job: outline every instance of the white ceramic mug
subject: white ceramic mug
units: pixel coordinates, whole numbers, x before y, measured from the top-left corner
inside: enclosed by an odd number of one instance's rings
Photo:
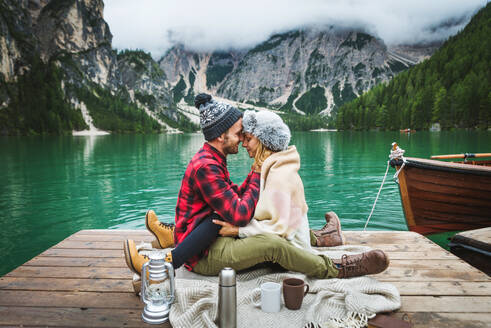
[[[261,307],[262,311],[267,312],[279,312],[281,303],[281,285],[278,283],[270,282],[262,283],[260,288],[261,296],[260,302],[254,302],[254,306]]]

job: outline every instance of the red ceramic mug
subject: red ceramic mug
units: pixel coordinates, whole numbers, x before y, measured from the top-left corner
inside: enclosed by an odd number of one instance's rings
[[[295,310],[300,309],[304,296],[308,293],[309,289],[309,285],[305,283],[302,279],[294,278],[288,278],[283,280],[283,295],[286,308],[291,310]]]

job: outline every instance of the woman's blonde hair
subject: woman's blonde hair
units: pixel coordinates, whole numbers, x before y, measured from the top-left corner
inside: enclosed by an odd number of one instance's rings
[[[254,159],[254,164],[255,166],[260,168],[264,162],[273,152],[273,151],[268,148],[258,139],[259,142]]]

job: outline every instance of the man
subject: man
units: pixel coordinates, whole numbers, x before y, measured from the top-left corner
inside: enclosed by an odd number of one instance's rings
[[[175,222],[175,231],[169,225],[160,225],[153,211],[146,214],[146,226],[152,232],[160,229],[161,233],[154,233],[157,238],[158,246],[164,248],[175,244],[176,248],[168,255],[168,259],[172,261],[175,267],[179,267],[184,264],[191,271],[200,258],[206,253],[206,249],[214,240],[218,234],[220,226],[213,223],[212,219],[220,219],[235,226],[245,226],[251,220],[259,196],[260,168],[253,168],[240,188],[230,180],[226,159],[228,155],[238,153],[239,144],[242,140],[242,113],[234,107],[224,103],[213,100],[211,96],[206,94],[199,94],[195,100],[195,106],[200,110],[200,124],[206,141],[202,148],[194,155],[186,169],[177,200]],[[134,262],[138,259],[133,240],[125,241],[125,255],[130,267],[137,266]]]
[[[224,267],[231,267],[238,271],[265,262],[277,263],[287,270],[297,271],[316,278],[345,278],[382,272],[388,265],[389,261],[384,252],[377,250],[353,256],[343,256],[342,261],[334,261],[323,255],[316,255],[294,246],[282,237],[271,234],[262,234],[242,239],[227,237],[218,238],[205,253],[186,261],[186,267],[192,271],[206,275],[216,275]],[[175,268],[180,266],[176,258],[181,252],[176,252],[183,244],[190,243],[187,249],[193,249],[193,245],[202,245],[200,238],[194,238],[203,226],[208,225],[214,229],[202,229],[201,236],[211,235],[215,238],[221,226],[208,224],[214,219],[221,219],[230,226],[243,226],[251,220],[258,197],[259,189],[259,176],[260,168],[254,167],[241,188],[227,188],[231,184],[226,169],[222,171],[215,164],[206,169],[202,168],[198,171],[190,169],[196,160],[196,154],[187,169],[180,192],[176,208],[176,224],[174,236],[177,246],[168,257]],[[201,95],[197,95],[196,102],[200,110],[201,124],[207,142],[199,153],[211,147],[223,152],[223,155],[236,153],[241,136],[233,134],[239,130],[240,118],[225,132],[219,138],[211,139],[208,133],[209,125],[205,124],[212,121],[211,116],[203,112],[211,98],[207,102],[200,104]],[[157,237],[158,244],[163,248],[172,246],[171,226],[160,224],[154,212],[149,210],[146,217],[147,228]],[[125,257],[129,267],[138,274],[143,264],[147,259],[137,253],[134,243],[127,241],[125,245]],[[326,228],[336,227],[340,224],[332,224],[337,218],[330,215]],[[230,204],[236,209],[223,210],[223,203]],[[211,180],[211,186],[202,185],[203,180]],[[207,215],[200,215],[201,223],[197,222],[197,215],[202,212]],[[194,188],[188,181],[196,182],[199,188]],[[216,191],[216,186],[221,186],[225,191]],[[221,217],[213,217],[213,210]],[[225,115],[219,111],[218,116]],[[322,230],[328,234],[327,228]]]

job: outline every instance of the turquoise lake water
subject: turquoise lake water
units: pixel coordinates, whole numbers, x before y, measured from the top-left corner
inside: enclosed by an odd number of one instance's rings
[[[186,166],[192,156],[202,145],[204,140],[201,134],[180,134],[176,135],[118,135],[83,137],[0,137],[0,251],[2,255],[0,266],[0,276],[10,271],[70,235],[82,229],[144,229],[144,213],[149,209],[154,209],[162,221],[173,222],[178,189]],[[303,132],[293,133],[291,144],[295,144],[301,156],[302,163],[300,174],[303,179],[309,211],[310,227],[319,228],[324,224],[324,212],[333,210],[340,216],[343,229],[361,231],[369,214],[386,169],[391,143],[396,140],[406,152],[406,156],[429,158],[432,154],[491,152],[491,131],[456,131],[452,132],[419,132],[409,135],[392,132]],[[396,183],[392,179],[395,170],[391,169],[368,227],[369,230],[407,230]],[[233,182],[240,184],[247,174],[252,163],[242,146],[238,154],[228,156],[228,166]]]

